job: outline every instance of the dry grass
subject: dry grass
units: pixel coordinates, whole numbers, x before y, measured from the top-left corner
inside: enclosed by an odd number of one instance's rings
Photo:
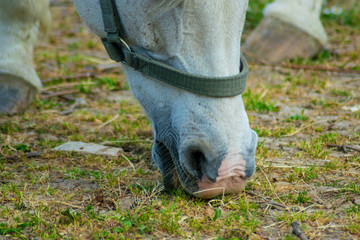
[[[340,74],[276,68],[251,64],[251,71],[248,82],[248,91],[244,96],[252,126],[259,133],[260,141],[256,157],[258,167],[245,192],[239,195],[221,196],[210,201],[196,199],[179,190],[169,193],[162,191],[160,174],[150,166],[150,156],[152,136],[150,123],[135,100],[128,93],[128,87],[121,69],[98,70],[99,65],[110,63],[100,43],[80,21],[71,3],[59,1],[52,8],[55,26],[48,41],[42,41],[36,51],[36,67],[48,92],[42,93],[23,116],[1,117],[0,122],[0,238],[21,239],[242,239],[297,239],[292,233],[291,222],[298,221],[309,239],[360,239],[360,152],[327,147],[327,144],[360,145],[360,112],[351,112],[342,108],[360,105],[360,86],[359,75]],[[292,63],[335,67],[344,65],[358,69],[360,65],[360,32],[358,28],[339,24],[337,20],[327,19],[325,23],[330,39],[329,50],[314,60],[298,60]],[[123,148],[123,155],[113,159],[52,151],[53,147],[69,140],[102,143]],[[80,77],[74,78],[62,78],[75,75]]]

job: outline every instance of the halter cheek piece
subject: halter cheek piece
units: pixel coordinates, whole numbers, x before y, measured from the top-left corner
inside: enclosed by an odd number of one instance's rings
[[[228,77],[209,77],[188,73],[148,57],[135,52],[131,49],[123,39],[125,32],[121,23],[121,20],[117,10],[115,0],[100,0],[100,2],[105,30],[107,34],[106,38],[102,38],[102,41],[111,59],[118,62],[121,62],[133,68],[146,76],[196,94],[212,97],[227,97],[234,96],[244,93],[246,86],[246,80],[248,72],[248,64],[241,53],[239,74]]]

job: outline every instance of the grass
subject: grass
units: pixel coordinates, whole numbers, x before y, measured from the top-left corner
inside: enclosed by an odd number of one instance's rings
[[[263,96],[262,95],[253,93],[249,88],[243,95],[244,100],[245,104],[245,108],[250,111],[252,110],[262,112],[272,112],[277,111],[277,108],[275,106],[275,104],[268,100]]]
[[[231,239],[296,239],[291,230],[291,222],[298,221],[309,239],[360,239],[360,209],[354,203],[360,192],[360,154],[354,151],[344,152],[340,149],[327,147],[327,144],[343,144],[360,145],[359,112],[351,112],[342,108],[360,105],[357,76],[287,69],[270,69],[265,66],[252,65],[248,80],[248,87],[243,97],[252,127],[260,137],[256,154],[257,168],[255,174],[248,182],[245,192],[236,195],[222,196],[207,201],[188,196],[181,188],[168,193],[162,189],[160,173],[151,166],[151,149],[153,140],[150,122],[135,100],[125,95],[129,88],[121,69],[98,70],[98,65],[108,63],[107,56],[99,40],[89,33],[78,17],[70,1],[62,1],[60,5],[52,7],[55,29],[49,37],[49,43],[42,42],[35,51],[36,68],[48,92],[40,94],[24,115],[0,118],[0,238],[11,239]],[[297,59],[292,63],[333,66],[360,66],[357,21],[359,8],[338,16],[323,16],[330,43],[329,48],[313,60]],[[71,140],[97,143],[123,148],[123,156],[115,158],[52,151],[54,147]],[[268,1],[250,1],[246,26],[249,32],[262,18],[261,9]],[[77,106],[70,114],[61,114],[75,103],[77,99],[83,99],[85,103]],[[296,112],[285,112],[285,106],[301,109]],[[48,94],[70,92],[54,96]],[[338,48],[342,50],[341,54],[335,53]],[[113,96],[122,96],[114,100]]]
[[[321,17],[326,21],[334,21],[339,24],[341,25],[345,25],[353,27],[359,27],[360,25],[360,5],[357,1],[353,7],[348,9],[344,9],[340,14],[335,14],[331,12],[324,11],[324,12]]]
[[[317,179],[321,170],[317,167],[313,166],[306,168],[301,168],[295,167],[292,172],[286,174],[287,181],[291,183],[294,182],[310,182]]]

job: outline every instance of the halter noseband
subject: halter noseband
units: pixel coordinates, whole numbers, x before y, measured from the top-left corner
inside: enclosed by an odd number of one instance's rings
[[[239,74],[228,77],[208,77],[200,75],[188,73],[148,57],[135,52],[131,49],[123,39],[125,31],[122,26],[120,17],[117,10],[115,0],[100,0],[100,2],[105,30],[107,36],[101,39],[111,59],[118,62],[121,62],[131,67],[147,76],[176,87],[196,94],[212,97],[229,97],[241,94],[245,91],[248,71],[248,64],[241,53]]]

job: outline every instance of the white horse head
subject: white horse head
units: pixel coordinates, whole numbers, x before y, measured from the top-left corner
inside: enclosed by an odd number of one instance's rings
[[[247,179],[254,173],[255,165],[254,157],[257,141],[257,134],[250,129],[247,115],[245,111],[241,95],[222,98],[207,97],[188,92],[147,77],[129,67],[124,67],[132,91],[145,110],[153,125],[155,140],[152,155],[162,174],[165,188],[173,188],[180,184],[189,193],[202,198],[209,198],[222,193],[236,193],[243,190]],[[184,71],[205,76],[222,77],[239,74],[240,50],[240,42],[248,0],[143,0],[139,1],[127,0],[117,0],[116,4],[127,36],[126,40],[134,50],[162,62]],[[106,37],[99,4],[99,0],[75,0],[75,4],[81,17],[94,33],[101,37]]]

